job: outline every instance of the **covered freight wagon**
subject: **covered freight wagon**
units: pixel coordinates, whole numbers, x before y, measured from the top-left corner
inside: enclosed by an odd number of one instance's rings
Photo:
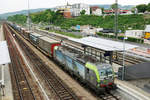
[[[51,57],[53,57],[53,55],[54,47],[57,46],[61,45],[60,42],[61,41],[57,41],[53,39],[49,38],[45,36],[41,37],[39,37],[39,38],[38,42],[39,40],[38,46],[43,50]]]
[[[39,37],[42,37],[42,35],[35,33],[30,33],[29,36],[30,41],[36,45],[37,45],[39,41],[38,40]]]
[[[25,38],[29,39],[29,34],[34,32],[30,31],[28,31],[24,30],[22,34],[26,37]]]

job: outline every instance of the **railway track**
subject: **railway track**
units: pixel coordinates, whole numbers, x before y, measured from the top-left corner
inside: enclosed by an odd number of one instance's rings
[[[125,64],[126,66],[130,65],[137,64],[144,62],[145,62],[147,61],[137,58],[133,57],[133,56],[126,55],[125,58]],[[55,33],[48,34],[48,32],[43,31],[45,32],[43,32],[41,30],[39,34],[43,35],[41,34],[43,34],[51,38],[53,37],[53,39],[59,40],[63,40],[67,42],[68,41],[66,36],[54,34]],[[122,66],[123,65],[122,61],[123,63],[123,54],[118,52],[118,58],[120,59],[116,60],[113,60],[113,62]],[[82,45],[80,44],[79,43],[78,46],[76,46],[74,45],[78,45],[76,43],[69,41],[70,46],[72,43],[72,46],[75,46],[77,48],[82,51],[85,50],[81,47],[78,47]],[[36,30],[37,33],[39,30]],[[102,50],[101,52],[103,52]]]
[[[71,97],[69,96],[65,96],[69,94],[66,94],[66,91],[64,94],[64,91],[61,86],[61,85],[57,84],[57,83],[57,79],[53,79],[51,78],[56,77],[55,75],[50,78],[48,77],[47,79],[47,76],[51,76],[51,74],[49,74],[54,72],[51,72],[51,69],[49,73],[47,70],[49,70],[48,66],[46,66],[40,63],[43,63],[38,56],[34,54],[34,52],[30,50],[30,47],[29,47],[21,40],[17,37],[16,38],[19,42],[19,43],[25,51],[27,55],[31,62],[33,62],[33,63],[36,68],[40,73],[46,81],[47,82],[49,87],[52,88],[55,93],[55,95],[57,95],[59,99],[63,100],[66,99],[73,100],[75,99]],[[105,92],[107,93],[103,93],[99,95],[100,99],[101,100],[101,99],[104,100],[121,100],[116,96],[115,96],[109,92]],[[135,64],[134,63],[139,61],[137,60],[136,62],[136,59],[133,63],[131,60],[133,58],[129,58],[131,59],[128,59],[130,63],[131,63]],[[119,57],[120,55],[120,60],[119,63],[121,64],[122,57],[121,56],[122,56],[120,53]],[[126,60],[128,58],[127,56]],[[37,61],[37,63],[34,62]],[[56,87],[56,83],[57,85]],[[78,98],[74,98],[76,99]],[[43,66],[45,67],[42,67]]]
[[[5,27],[4,32],[6,36],[6,39],[8,43],[10,54],[12,64],[11,62],[10,67],[13,87],[14,99],[15,100],[36,100],[31,87],[28,81],[24,71],[23,69],[24,65],[16,48],[15,45],[14,45],[10,35],[8,32],[8,31],[5,26],[4,29]]]
[[[130,55],[125,55],[125,61],[130,63],[133,64],[140,64],[138,63],[146,62],[146,61],[136,57],[128,56]],[[123,54],[122,53],[118,53],[119,55],[118,56],[121,61],[123,58]]]
[[[103,100],[120,100],[118,97],[109,92],[104,92],[106,93],[101,94],[99,97]]]
[[[53,72],[35,53],[31,50],[29,46],[27,46],[16,34],[15,38],[16,36],[16,39],[20,45],[21,47],[24,51],[28,58],[32,63],[34,66],[34,67],[40,74],[46,82],[48,87],[49,87],[50,90],[53,90],[54,94],[55,94],[57,99],[60,100],[78,100],[78,98],[68,86]],[[13,31],[10,32],[14,33]]]
[[[109,92],[111,91],[107,91],[107,92],[100,94],[97,95],[100,100],[121,100],[119,98],[111,93]]]

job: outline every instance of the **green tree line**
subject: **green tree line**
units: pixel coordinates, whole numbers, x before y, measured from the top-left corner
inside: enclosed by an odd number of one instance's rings
[[[109,28],[113,29],[114,27],[114,15],[104,16],[86,15],[84,15],[84,14],[78,17],[72,18],[67,19],[63,18],[62,14],[59,11],[55,12],[48,9],[48,10],[43,11],[35,13],[30,14],[31,20],[32,18],[32,22],[37,24],[40,23],[52,24],[58,26],[62,27],[67,29],[73,26],[80,25],[90,25],[96,27]],[[133,14],[131,15],[119,15],[118,18],[118,26],[120,30],[124,30],[129,28],[129,27],[133,29],[144,29],[145,25],[146,24],[150,24],[150,15],[139,15]],[[8,20],[11,21],[18,23],[26,23],[27,17],[26,15],[16,15],[8,17]]]
[[[149,4],[145,5],[147,4],[141,4],[136,6],[136,7],[138,10],[138,12],[144,13],[146,11],[150,12],[150,2]]]

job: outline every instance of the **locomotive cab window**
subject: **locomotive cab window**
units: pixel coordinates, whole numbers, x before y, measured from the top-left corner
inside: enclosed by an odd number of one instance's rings
[[[87,72],[89,75],[89,68],[87,68]]]
[[[105,76],[106,74],[106,70],[104,69],[100,69],[99,72],[100,76]]]
[[[113,74],[113,72],[112,68],[108,68],[106,72],[107,75],[109,75]]]

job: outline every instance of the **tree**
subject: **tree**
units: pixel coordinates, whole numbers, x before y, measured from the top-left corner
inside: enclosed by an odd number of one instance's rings
[[[117,7],[117,4],[115,3],[111,5],[111,7],[114,11]]]
[[[80,13],[81,15],[85,15],[86,11],[84,10],[83,9]]]
[[[16,14],[18,15],[10,16],[7,18],[9,21],[15,22],[19,24],[22,24],[26,22],[27,18],[27,16],[20,14]]]
[[[90,14],[92,14],[92,8],[90,8]]]
[[[150,2],[147,6],[147,9],[150,13]]]
[[[147,9],[147,5],[145,4],[139,4],[141,5],[137,5],[136,7],[138,10],[138,12],[144,13]]]
[[[138,11],[136,7],[132,7],[131,10],[131,11],[133,14],[137,14],[138,12]]]
[[[102,14],[104,14],[104,8],[102,6],[101,10],[102,8]]]

